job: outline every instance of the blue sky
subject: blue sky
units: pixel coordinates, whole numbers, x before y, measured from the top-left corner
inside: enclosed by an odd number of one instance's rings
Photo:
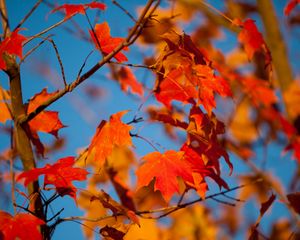
[[[50,106],[49,110],[58,111],[62,121],[67,127],[59,131],[59,137],[67,139],[66,144],[63,149],[48,156],[46,160],[38,161],[38,166],[44,166],[45,162],[53,162],[62,157],[76,155],[78,151],[89,144],[97,126],[102,119],[108,119],[111,114],[126,109],[131,111],[125,116],[124,121],[130,121],[137,111],[141,102],[139,98],[122,92],[118,83],[109,79],[109,69],[104,67],[74,91]],[[32,96],[46,87],[51,92],[63,87],[59,66],[53,48],[49,43],[45,43],[22,64],[21,69],[22,74],[23,96],[24,101],[28,101]],[[64,26],[78,32],[71,24],[65,23],[64,25],[48,33],[53,34],[52,38],[57,46],[64,65],[66,78],[68,83],[72,82],[76,77],[79,70],[89,52],[95,47],[90,43],[77,38],[67,32]],[[51,14],[51,9],[43,4],[23,26],[22,35],[31,36],[62,19],[62,14]],[[125,37],[133,22],[119,9],[108,1],[104,1],[109,6],[105,13],[101,13],[99,22],[107,21],[111,29],[111,35]],[[283,159],[281,148],[275,144],[269,148],[268,158],[273,160],[266,163],[284,182],[290,181],[289,169],[294,169],[296,165],[295,161],[291,161],[289,153]],[[147,124],[145,128],[139,123],[137,130],[141,135],[162,145],[166,149],[177,149],[180,145],[172,142],[163,134],[163,130],[159,124]],[[299,62],[294,60],[299,57],[299,49],[294,47],[299,45],[293,35],[298,33],[286,27],[286,21],[281,13],[286,1],[276,1],[277,14],[281,20],[286,38],[290,43],[289,50],[292,64],[297,75],[296,69],[300,69]],[[10,24],[13,28],[31,8],[36,1],[7,0]],[[53,239],[83,239],[81,228],[78,223],[69,222],[63,224],[57,228]],[[54,212],[64,207],[65,209],[61,216],[70,216],[79,215],[84,212],[76,210],[76,206],[71,198],[65,197],[61,201],[57,201],[53,206]],[[140,64],[145,55],[150,55],[151,49],[142,49],[140,45],[135,45],[130,48],[128,55],[130,63]],[[216,47],[224,52],[228,52],[237,44],[236,37],[225,30],[225,38],[215,42]],[[155,76],[144,69],[133,69],[140,82],[146,82],[148,87],[154,86]],[[272,216],[262,221],[262,228],[267,229],[271,220],[287,214],[284,206],[277,201]],[[134,139],[135,150],[138,158],[153,150],[147,143],[138,139]],[[135,0],[128,1],[118,1],[135,16],[137,7],[142,5],[147,1]],[[104,90],[103,95],[98,99],[89,98],[85,93],[85,89],[90,86],[96,86]],[[232,161],[235,167],[233,177],[250,170],[232,155]],[[73,18],[87,34],[88,26],[84,15],[79,15]],[[86,70],[101,58],[99,52],[94,52],[88,60],[85,69]],[[258,216],[252,211],[253,203],[246,203],[245,214],[254,219]],[[0,150],[6,149],[9,145],[9,138],[0,137]],[[42,141],[51,143],[55,138],[46,134],[40,134]],[[0,83],[4,88],[8,88],[8,80],[2,73]],[[218,9],[222,9],[222,1],[208,1]],[[24,48],[25,52],[42,40],[37,39]],[[186,24],[183,29],[188,33],[193,29],[192,24]],[[230,186],[234,186],[237,182],[232,178],[226,178]],[[93,10],[89,10],[89,15],[93,22],[95,15]],[[253,18],[257,20],[258,25],[262,31],[259,19],[254,14]],[[69,3],[81,3],[89,1],[69,1]],[[151,97],[146,104],[155,103]],[[224,177],[228,172],[228,168],[224,167]],[[261,156],[262,150],[258,148],[257,155]],[[212,187],[211,192],[218,191],[216,187]],[[57,1],[59,5],[65,1]]]

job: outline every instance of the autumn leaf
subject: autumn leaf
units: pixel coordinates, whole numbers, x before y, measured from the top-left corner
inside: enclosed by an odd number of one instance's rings
[[[300,114],[300,107],[299,103],[300,99],[300,82],[298,81],[293,81],[288,87],[286,91],[283,92],[283,96],[285,103],[287,106],[288,116],[292,119],[296,119]]]
[[[140,96],[141,98],[143,95],[143,88],[142,84],[138,82],[135,76],[129,67],[121,67],[119,71],[118,70],[119,81],[121,85],[122,90],[126,92],[129,92],[129,87],[131,90],[131,92],[136,94]]]
[[[213,216],[213,211],[203,205],[199,204],[192,205],[187,211],[178,211],[173,213],[174,217],[169,230],[166,234],[166,239],[177,239],[175,240],[184,239],[188,239],[190,240],[195,239],[199,240],[218,239],[218,234],[220,230],[219,228],[220,224],[216,224],[215,220]]]
[[[96,200],[100,202],[104,208],[110,209],[114,216],[122,215],[125,216],[133,222],[137,224],[138,225],[140,225],[139,219],[133,211],[127,208],[116,201],[107,193],[105,191],[101,190],[99,193],[94,196],[93,195],[90,199],[91,202]]]
[[[268,82],[261,79],[253,78],[255,77],[242,77],[240,80],[243,86],[243,91],[249,96],[252,101],[254,105],[258,106],[262,105],[263,106],[268,107],[277,102],[279,100],[278,99],[274,91]]]
[[[124,237],[124,240],[138,240],[145,239],[149,240],[160,239],[159,230],[154,219],[150,219],[142,218],[140,220],[140,226],[139,226],[136,224],[130,226]]]
[[[291,193],[287,195],[288,200],[293,209],[299,214],[300,214],[300,192],[294,192],[296,193]]]
[[[65,127],[60,120],[58,116],[58,112],[52,111],[43,111],[36,116],[36,117],[29,121],[30,130],[34,132],[40,131],[41,132],[45,132],[53,135],[57,138],[58,132],[61,128]],[[58,92],[49,93],[48,94],[47,89],[44,88],[41,92],[33,96],[30,100],[28,105],[27,112],[29,114],[34,111],[42,104]]]
[[[192,183],[191,168],[184,160],[183,156],[185,152],[177,152],[173,150],[169,150],[162,154],[158,152],[154,152],[150,153],[143,157],[144,164],[138,168],[136,174],[138,178],[137,187],[138,189],[149,184],[154,178],[155,180],[154,191],[159,190],[162,194],[167,203],[175,193],[175,192],[179,193],[179,187],[177,177],[181,177],[185,181]]]
[[[64,4],[55,8],[50,12],[53,13],[57,11],[61,11],[61,10],[65,12],[65,19],[69,18],[76,14],[85,14],[85,10],[88,8],[104,10],[106,9],[106,5],[102,3],[96,2],[90,2],[92,3],[82,4]]]
[[[287,5],[286,5],[284,9],[284,13],[286,16],[290,15],[291,11],[293,11],[293,10],[300,2],[299,0],[290,0]]]
[[[123,238],[125,235],[125,233],[113,227],[107,226],[104,227],[99,230],[100,233],[103,237],[115,240],[123,240]]]
[[[192,103],[195,101],[192,99],[197,98],[197,92],[196,88],[192,83],[188,82],[186,78],[182,69],[183,68],[180,68],[171,70],[160,84],[156,91],[155,95],[158,101],[162,102],[166,107],[170,109],[171,107],[171,101],[177,100],[186,103]]]
[[[6,124],[4,123],[7,121],[12,119],[10,107],[10,95],[9,91],[8,91],[4,89],[0,86],[0,113],[1,111],[0,118],[0,123]]]
[[[194,187],[199,195],[204,198],[205,194],[208,189],[208,187],[205,179],[206,177],[210,177],[212,179],[218,184],[220,188],[223,187],[226,189],[230,189],[229,188],[226,182],[220,177],[220,173],[216,171],[214,166],[212,165],[210,161],[201,156],[202,155],[199,151],[191,146],[184,144],[181,149],[185,154],[184,155],[184,160],[190,165],[192,173],[193,179],[192,185],[190,182],[190,186]]]
[[[18,28],[12,32],[10,36],[5,38],[0,44],[0,69],[6,70],[7,66],[3,55],[6,54],[10,54],[15,55],[21,58],[22,58],[22,51],[23,53],[22,47],[23,43],[27,38],[22,35],[21,36],[18,32],[22,29]]]
[[[265,65],[268,66],[271,62],[271,54],[264,40],[262,35],[258,30],[256,26],[255,21],[251,19],[247,19],[243,22],[242,22],[238,19],[237,19],[233,22],[238,26],[242,28],[242,29],[238,36],[238,38],[239,42],[243,44],[245,51],[247,54],[249,59],[251,60],[256,52],[260,52],[264,54],[265,60]]]
[[[59,119],[58,112],[54,111],[42,111],[31,120],[30,120],[28,124],[29,128],[27,126],[25,129],[31,141],[36,148],[38,153],[44,156],[44,146],[39,137],[37,132],[45,132],[54,135],[57,139],[58,135],[58,132],[60,129],[65,127]],[[42,104],[58,92],[48,93],[47,89],[43,89],[40,93],[38,93],[31,98],[28,105],[27,110],[27,114],[33,112]]]
[[[26,186],[31,182],[36,181],[40,175],[45,175],[44,184],[44,189],[48,185],[54,185],[58,194],[61,196],[68,195],[76,200],[76,195],[77,189],[72,183],[73,180],[82,181],[86,180],[86,175],[89,174],[85,169],[78,168],[74,168],[73,166],[75,162],[75,157],[66,157],[60,159],[52,165],[48,164],[42,168],[35,168],[31,170],[22,173],[18,176],[17,181],[23,178],[25,179],[24,184]]]
[[[41,240],[43,239],[41,234],[39,230],[39,226],[45,224],[45,222],[31,214],[25,213],[19,213],[14,216],[14,217],[8,213],[3,211],[0,211],[0,238],[2,239],[13,240],[15,239],[26,240],[30,239]]]
[[[119,37],[111,37],[110,33],[110,29],[108,23],[104,22],[100,24],[96,24],[95,27],[94,31],[90,31],[90,35],[97,49],[105,54],[108,54],[115,50],[123,41],[124,43],[124,39]],[[119,52],[113,56],[119,62],[121,62],[128,61],[127,57],[121,52]],[[126,47],[122,49],[126,51],[129,49]]]
[[[167,46],[157,61],[156,71],[158,76],[155,94],[157,100],[164,104],[167,108],[171,109],[171,102],[175,100],[182,102],[185,104],[189,103],[194,104],[202,104],[207,111],[210,112],[216,107],[215,94],[216,93],[223,97],[231,97],[232,95],[230,87],[226,80],[221,77],[216,75],[214,70],[211,66],[210,62],[192,41],[190,37],[185,34],[182,36],[175,34],[168,33],[163,35],[163,38],[167,44]]]
[[[88,149],[88,155],[91,155],[94,151],[94,160],[99,162],[100,166],[105,162],[106,158],[111,155],[114,147],[122,147],[131,146],[132,144],[130,135],[130,131],[132,127],[122,122],[121,120],[122,116],[128,111],[124,111],[111,115],[109,122],[103,121],[100,123]]]
[[[230,131],[234,137],[236,139],[243,144],[244,143],[251,143],[258,138],[258,130],[256,127],[251,115],[251,107],[250,103],[247,99],[242,101],[236,106],[235,112],[230,125]],[[247,129],[247,131],[244,130]]]

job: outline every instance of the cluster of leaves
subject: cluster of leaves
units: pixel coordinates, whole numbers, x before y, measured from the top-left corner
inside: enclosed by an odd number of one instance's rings
[[[62,157],[57,162],[40,167],[28,167],[28,152],[21,154],[22,149],[18,148],[19,134],[13,137],[17,143],[12,146],[12,154],[5,159],[10,159],[13,172],[13,162],[20,158],[25,169],[15,178],[13,173],[12,189],[25,197],[28,207],[14,204],[28,213],[16,213],[14,217],[5,211],[0,212],[0,239],[40,239],[49,237],[60,223],[67,221],[82,221],[86,237],[92,237],[93,229],[100,228],[99,233],[106,239],[140,239],[146,231],[151,233],[148,239],[157,239],[161,236],[177,239],[186,238],[217,239],[217,225],[208,207],[193,204],[209,199],[231,206],[255,193],[258,197],[261,207],[257,221],[249,226],[249,239],[259,239],[260,232],[259,227],[262,217],[275,201],[276,196],[269,191],[275,192],[293,214],[299,214],[299,192],[285,193],[280,184],[266,173],[258,168],[253,163],[255,141],[261,140],[268,142],[275,140],[283,133],[285,137],[282,151],[293,151],[295,157],[300,163],[300,136],[297,123],[300,109],[291,105],[299,99],[299,84],[292,85],[282,94],[287,108],[295,109],[293,116],[286,116],[280,111],[281,103],[274,90],[272,75],[273,64],[271,53],[262,34],[258,29],[254,20],[223,16],[225,20],[230,22],[230,27],[238,29],[237,40],[243,46],[239,50],[258,70],[259,74],[246,72],[239,60],[237,65],[230,64],[228,58],[210,44],[210,36],[206,36],[208,42],[206,46],[199,42],[202,28],[191,35],[176,30],[183,16],[176,17],[174,11],[167,18],[163,9],[158,8],[159,1],[150,0],[126,38],[111,36],[109,22],[98,23],[93,27],[87,13],[88,9],[104,11],[107,5],[97,2],[52,6],[51,13],[64,12],[63,22],[68,22],[77,14],[85,15],[90,27],[87,37],[105,60],[99,62],[84,74],[85,61],[76,79],[70,84],[65,83],[64,88],[50,93],[45,88],[22,106],[25,114],[17,115],[13,101],[17,92],[12,86],[10,91],[0,87],[0,122],[4,124],[12,120],[16,129],[19,125],[25,131],[25,136],[36,149],[36,158],[47,156],[47,145],[37,133],[42,132],[58,137],[58,131],[65,127],[56,112],[45,109],[91,76],[105,64],[112,64],[110,70],[124,92],[135,94],[141,104],[138,112],[129,123],[121,120],[129,111],[125,110],[112,114],[108,120],[101,120],[88,146],[76,157]],[[24,43],[33,39],[19,34],[22,29],[17,28],[0,42],[0,68],[9,74],[16,63],[16,56],[22,60]],[[160,151],[146,138],[134,132],[140,132],[136,125],[147,117],[149,123],[157,122],[165,127],[166,134],[177,141],[177,148]],[[246,182],[237,188],[230,188],[224,177],[222,165],[227,165],[231,176],[234,167],[229,155],[230,150],[255,172],[240,178]],[[127,64],[129,58],[124,54],[139,37],[144,40],[139,44],[146,44],[148,39],[156,47],[155,52],[144,65]],[[80,208],[85,209],[85,217],[60,217],[62,210],[49,217],[48,209],[52,202],[64,196],[70,196]],[[146,153],[136,167],[133,138],[142,139],[153,147],[155,151]],[[131,68],[135,66],[151,71],[157,80],[150,85],[140,83]],[[169,231],[157,227],[157,220],[183,208],[187,212],[175,212]],[[222,102],[230,102],[236,105],[234,113],[220,115]],[[244,190],[237,199],[225,194],[252,183],[252,190]],[[288,16],[300,1],[291,0],[283,11]],[[16,190],[14,180],[28,188],[29,194]],[[229,228],[233,221],[227,213],[221,223]],[[143,98],[146,91],[158,107],[151,106]],[[82,181],[87,184],[85,189],[78,189],[72,181]],[[209,187],[214,188],[216,182],[221,192],[209,195]],[[190,11],[188,6],[176,2],[179,11]],[[43,191],[55,192],[50,198],[45,199]],[[136,176],[136,184],[129,184],[133,171]],[[32,190],[43,179],[43,189]],[[199,5],[215,11],[213,7],[204,2]],[[114,189],[114,193],[101,189],[108,185]],[[145,104],[147,109],[143,117],[138,117]],[[190,222],[189,228],[179,231],[184,223]],[[159,37],[148,37],[156,31],[160,33]],[[219,200],[219,196],[227,197],[231,202]],[[158,27],[154,22],[163,23],[165,27]],[[299,170],[295,182],[299,180]],[[232,234],[237,231],[233,226]],[[22,228],[29,229],[25,233]],[[133,18],[126,10],[127,15]]]

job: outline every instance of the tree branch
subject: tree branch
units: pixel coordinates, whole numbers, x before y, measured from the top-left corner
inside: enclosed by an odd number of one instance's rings
[[[293,73],[290,65],[286,46],[279,27],[280,25],[276,16],[274,7],[272,1],[268,0],[257,0],[257,4],[260,15],[262,19],[266,34],[266,40],[272,54],[272,62],[273,62],[279,86],[282,92],[285,92],[293,81]],[[286,111],[289,112],[286,104]]]
[[[36,110],[30,113],[26,116],[24,115],[19,117],[17,120],[19,124],[24,124],[32,119],[42,111],[56,101],[66,94],[66,93],[71,92],[79,85],[91,76],[104,65],[110,61],[113,57],[125,47],[131,45],[136,39],[138,37],[141,30],[144,26],[146,22],[147,15],[150,16],[154,11],[157,7],[160,1],[154,0],[149,0],[137,22],[131,30],[125,40],[113,51],[104,57],[101,61],[96,64],[89,70],[63,89],[62,89],[55,94],[46,101],[36,108]],[[151,9],[152,4],[157,1],[157,4]]]

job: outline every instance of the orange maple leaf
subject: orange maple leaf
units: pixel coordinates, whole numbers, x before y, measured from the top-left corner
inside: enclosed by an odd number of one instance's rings
[[[40,232],[39,231],[39,226],[45,224],[45,222],[31,214],[25,213],[19,213],[14,216],[14,217],[8,213],[3,211],[0,211],[0,238],[3,239],[12,240],[16,239],[25,240],[29,239],[42,240],[42,236]]]
[[[0,44],[0,69],[6,70],[6,63],[3,57],[3,53],[4,55],[5,53],[15,55],[20,57],[21,59],[22,57],[22,45],[23,43],[27,38],[22,35],[21,36],[18,32],[22,29],[19,28],[15,30],[14,30],[9,37],[6,37]]]
[[[102,3],[94,2],[90,2],[92,3],[82,4],[64,4],[55,8],[50,12],[53,13],[57,11],[62,10],[65,12],[65,19],[69,18],[76,14],[85,14],[85,9],[88,8],[104,10],[106,9],[106,5]]]
[[[286,16],[290,14],[293,9],[300,3],[300,0],[290,0],[287,5],[286,5],[284,9],[284,13]]]
[[[103,120],[99,125],[95,134],[88,149],[88,155],[92,154],[93,151],[95,155],[94,159],[99,162],[100,166],[104,163],[107,157],[110,156],[115,146],[120,147],[131,146],[132,144],[130,133],[132,127],[122,122],[121,120],[122,116],[128,111],[121,111],[111,116],[109,122]]]
[[[58,132],[61,128],[65,127],[60,120],[58,116],[58,112],[52,111],[43,111],[36,116],[36,117],[29,121],[30,130],[35,132],[39,131],[48,133],[53,135],[57,137]],[[41,92],[33,96],[29,102],[28,106],[27,111],[28,114],[36,110],[37,106],[38,107],[47,100],[51,97],[56,94],[56,92],[50,93],[47,92],[47,89],[43,89]]]
[[[65,127],[60,120],[58,116],[58,112],[54,111],[43,111],[29,121],[28,126],[29,124],[29,129],[27,129],[27,133],[29,136],[32,142],[36,147],[39,154],[44,155],[44,147],[40,140],[37,132],[45,132],[53,135],[58,138],[58,132],[60,129]],[[57,93],[55,92],[49,94],[45,88],[41,92],[35,95],[30,99],[27,110],[27,114],[29,114],[37,109],[37,108],[51,97]]]
[[[163,38],[166,42],[167,46],[157,61],[157,71],[158,77],[157,86],[155,91],[155,95],[158,101],[162,102],[167,108],[171,109],[171,102],[174,100],[180,101],[184,103],[198,104],[202,104],[207,111],[210,112],[216,107],[214,96],[216,92],[223,97],[231,97],[232,95],[229,85],[226,80],[216,75],[214,70],[211,66],[210,62],[192,41],[189,35],[183,34],[183,36],[174,33],[164,34]]]
[[[8,91],[4,89],[0,86],[0,113],[1,111],[0,118],[0,122],[4,124],[7,120],[11,120],[12,119],[10,107],[10,102],[11,100],[9,91]]]
[[[45,175],[44,184],[44,189],[48,185],[54,185],[58,194],[61,196],[68,195],[76,200],[76,194],[77,190],[71,182],[75,180],[80,181],[86,180],[86,175],[89,174],[85,169],[78,168],[74,168],[73,166],[75,162],[75,157],[66,157],[60,159],[52,165],[48,164],[42,168],[35,168],[31,170],[22,173],[18,176],[17,181],[25,177],[24,185],[27,186],[31,182],[36,181],[40,175]]]
[[[155,179],[154,191],[159,190],[162,194],[167,203],[175,193],[175,192],[179,192],[179,187],[177,177],[181,177],[185,181],[189,182],[193,182],[192,174],[192,170],[189,164],[184,161],[184,151],[177,152],[173,150],[169,150],[162,154],[158,152],[154,152],[150,153],[143,157],[143,160],[145,160],[144,164],[138,168],[136,174],[138,178],[137,187],[138,189],[144,186],[149,185],[152,180]]]
[[[251,77],[242,77],[240,79],[243,85],[243,90],[250,98],[256,106],[262,105],[267,107],[277,102],[278,100],[273,89],[271,88],[269,83],[263,80]]]
[[[143,95],[143,88],[142,84],[138,82],[135,76],[129,67],[121,67],[120,71],[118,73],[119,79],[121,86],[122,90],[128,92],[129,90],[129,88],[131,88],[131,92],[137,94],[142,97]]]
[[[197,98],[197,90],[195,86],[190,82],[187,79],[184,72],[183,67],[179,67],[179,68],[171,70],[159,85],[155,93],[155,95],[158,101],[162,102],[166,107],[170,109],[171,107],[171,101],[175,100],[180,101],[186,103],[194,103],[194,99]]]
[[[97,49],[101,51],[102,53],[107,54],[108,54],[115,50],[124,40],[123,38],[117,37],[111,37],[110,34],[110,30],[109,26],[107,22],[104,22],[100,24],[96,24],[95,27],[94,31],[90,30],[90,34],[93,41]],[[119,62],[121,62],[128,61],[127,57],[121,52],[119,52],[113,56]],[[124,47],[123,50],[127,51],[129,47]]]

